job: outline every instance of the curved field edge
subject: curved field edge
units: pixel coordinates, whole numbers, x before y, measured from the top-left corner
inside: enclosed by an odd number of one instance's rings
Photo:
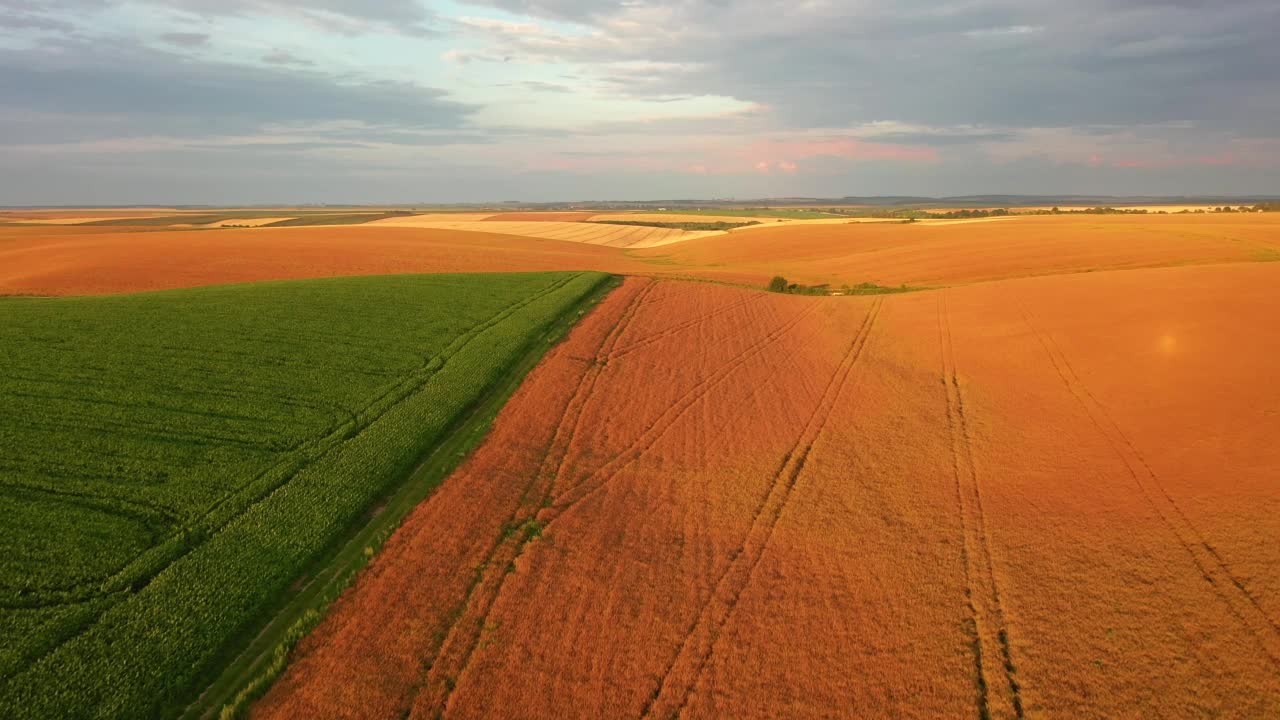
[[[176,714],[260,626],[278,607],[281,598],[302,569],[324,557],[377,501],[406,476],[472,402],[458,403],[457,398],[478,398],[501,379],[530,346],[532,339],[608,280],[606,274],[565,274],[548,285],[556,288],[519,307],[502,322],[477,336],[476,347],[458,362],[437,364],[433,378],[338,447],[323,461],[307,467],[234,518],[197,548],[169,565],[133,595],[102,613],[95,623],[0,683],[0,717],[139,717]]]
[[[503,378],[475,401],[435,448],[430,451],[399,490],[390,497],[369,522],[347,540],[325,563],[319,565],[309,581],[270,621],[262,631],[182,715],[183,720],[216,717],[226,720],[243,716],[254,700],[262,696],[285,670],[294,647],[320,623],[332,602],[347,588],[402,523],[405,517],[437,488],[485,438],[493,422],[510,397],[551,347],[558,343],[586,313],[621,283],[617,275],[606,278],[541,333],[531,338],[525,351],[510,367]]]

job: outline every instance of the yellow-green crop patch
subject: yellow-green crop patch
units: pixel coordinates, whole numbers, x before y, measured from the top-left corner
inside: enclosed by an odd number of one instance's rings
[[[173,714],[262,620],[301,572],[334,545],[437,444],[459,417],[552,325],[607,278],[595,272],[361,277],[252,284],[95,298],[9,299],[0,305],[0,524],[0,717],[144,717]]]

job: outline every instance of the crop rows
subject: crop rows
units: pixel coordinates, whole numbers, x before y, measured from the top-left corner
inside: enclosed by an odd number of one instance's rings
[[[546,327],[604,280],[598,274],[352,278],[220,287],[109,298],[9,301],[0,306],[0,358],[13,372],[0,381],[0,504],[10,521],[0,541],[0,716],[116,717],[167,714],[188,699],[192,688],[268,613],[295,579],[394,486]]]

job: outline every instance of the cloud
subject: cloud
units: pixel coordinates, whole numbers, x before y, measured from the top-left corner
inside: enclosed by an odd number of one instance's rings
[[[169,44],[181,47],[202,47],[208,45],[211,36],[206,33],[178,32],[169,32],[158,35],[159,39]]]
[[[917,2],[885,4],[780,1],[660,3],[647,0],[613,3],[512,1],[483,3],[538,18],[574,20],[587,29],[519,35],[494,30],[484,51],[493,56],[582,64],[614,84],[619,92],[637,95],[724,95],[777,108],[788,127],[827,127],[865,123],[885,118],[934,126],[985,125],[1025,127],[1190,120],[1218,128],[1257,124],[1258,112],[1280,112],[1280,45],[1271,40],[1280,25],[1280,5],[1271,0],[1242,0],[1225,5],[1181,1],[1084,0],[1080,2],[984,0],[947,4]],[[663,68],[629,73],[626,66],[661,59]]]
[[[463,6],[426,0],[0,0],[0,160],[13,177],[40,176],[20,190],[62,193],[101,186],[210,191],[219,177],[254,200],[289,181],[336,202],[410,183],[416,200],[524,198],[891,194],[967,194],[979,192],[1258,192],[1280,184],[1280,42],[1280,5],[1273,0],[1241,0],[1215,4],[1194,0],[906,0],[895,4],[822,0],[463,0]],[[423,180],[444,167],[458,182]],[[312,181],[316,172],[328,173],[328,186]]]
[[[414,0],[139,0],[151,5],[206,18],[225,16],[277,16],[305,23],[324,30],[349,35],[357,35],[380,31],[417,35],[425,34],[432,31],[436,16],[425,3]]]
[[[0,106],[12,116],[53,114],[66,120],[64,141],[80,139],[81,128],[104,119],[108,122],[124,119],[138,133],[196,136],[252,131],[267,123],[315,123],[339,120],[360,121],[376,127],[394,126],[410,129],[459,128],[475,107],[449,99],[443,90],[401,82],[363,80],[290,67],[258,67],[194,59],[187,56],[122,44],[65,41],[32,51],[0,50]],[[26,141],[21,124],[0,133],[7,145]]]
[[[315,62],[296,56],[291,53],[277,50],[262,57],[262,61],[269,64],[278,65],[309,66],[314,66]]]
[[[550,93],[559,93],[564,94],[573,92],[573,88],[564,84],[532,80],[528,80],[512,83],[499,83],[496,87],[519,88],[533,92]]]

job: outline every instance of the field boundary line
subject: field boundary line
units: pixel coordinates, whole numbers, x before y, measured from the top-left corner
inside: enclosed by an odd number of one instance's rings
[[[581,419],[604,367],[603,360],[629,328],[640,306],[659,283],[649,279],[633,296],[599,346],[565,405],[556,428],[548,442],[538,469],[525,485],[515,507],[487,552],[464,599],[455,607],[452,620],[443,631],[439,644],[424,664],[425,668],[410,701],[410,712],[416,715],[420,707],[429,707],[442,713],[450,701],[457,679],[469,664],[493,605],[505,584],[508,568],[522,552],[535,526],[529,524],[551,491],[550,487],[542,488],[543,495],[533,507],[529,505],[530,496],[540,484],[554,483],[581,425]]]
[[[937,306],[940,350],[947,409],[947,422],[958,506],[963,537],[961,548],[964,569],[966,602],[969,610],[968,630],[972,637],[977,689],[978,716],[982,720],[990,718],[1025,717],[1021,686],[1017,678],[1003,602],[1001,598],[984,504],[980,478],[973,455],[971,433],[958,374],[947,290],[938,293]],[[998,681],[999,693],[991,686]],[[999,659],[992,651],[999,649]]]
[[[507,373],[462,410],[438,442],[374,507],[367,522],[336,542],[331,549],[301,575],[307,582],[290,597],[285,599],[276,612],[187,707],[179,716],[186,719],[240,716],[251,702],[265,693],[286,668],[293,646],[323,620],[328,607],[347,589],[406,518],[422,502],[462,464],[487,436],[493,422],[512,394],[555,344],[563,340],[587,312],[591,311],[618,286],[617,276],[605,276],[538,334],[529,337],[522,353],[514,359]]]
[[[816,308],[817,303],[811,303],[764,337],[736,355],[719,368],[712,377],[697,384],[663,412],[640,436],[612,460],[588,476],[583,482],[601,478],[599,483],[569,502],[543,501],[542,509],[521,528],[512,528],[509,536],[517,536],[518,546],[507,563],[514,563],[530,542],[553,526],[563,513],[594,492],[602,488],[607,481],[637,459],[664,435],[674,421],[736,368],[770,346]],[[476,631],[460,665],[453,676],[439,677],[434,658],[427,670],[428,686],[437,688],[429,700],[419,690],[414,702],[412,716],[419,717],[428,712],[442,713],[446,710],[454,688],[468,665],[479,639],[479,631],[484,625],[505,584],[505,566],[478,619],[468,624]],[[649,293],[662,280],[653,280],[633,302],[634,313],[643,304]],[[615,327],[615,331],[629,327],[633,314]],[[675,414],[659,431],[660,421],[674,410]],[[603,373],[602,353],[595,364],[599,372]],[[484,568],[485,573],[496,571],[491,560]],[[452,633],[462,620],[460,615],[448,632]],[[580,414],[575,420],[574,435],[581,420]],[[500,549],[506,537],[500,537],[497,545]],[[614,342],[621,338],[623,332],[616,332]],[[552,480],[553,488],[559,477],[559,472]],[[570,493],[581,489],[580,485],[570,489]],[[654,436],[645,444],[644,440],[650,435]]]
[[[358,434],[392,408],[420,389],[456,355],[474,340],[503,322],[514,313],[562,288],[582,274],[570,273],[529,296],[507,305],[454,338],[439,354],[425,359],[422,364],[406,372],[406,376],[379,388],[376,396],[355,412],[347,411],[353,418],[326,429],[323,434],[309,438],[291,448],[228,494],[179,525],[158,543],[148,548],[109,576],[81,582],[60,592],[48,604],[70,601],[81,602],[122,592],[138,592],[167,567],[191,552],[233,520],[286,484],[301,471],[318,462],[342,445],[344,441]],[[227,507],[235,507],[239,510],[231,515],[222,510]],[[263,481],[279,477],[275,482]]]
[[[824,431],[836,405],[863,353],[883,306],[883,298],[877,298],[871,305],[799,435],[770,479],[766,491],[752,517],[750,526],[735,550],[725,570],[720,574],[673,657],[664,670],[641,712],[642,717],[680,717],[714,653],[724,627],[733,615],[742,594],[750,584],[802,474],[810,452]],[[687,683],[673,684],[672,678],[688,674]]]
[[[1036,326],[1023,300],[1017,299],[1025,323],[1044,349],[1060,379],[1088,416],[1097,430],[1123,464],[1143,496],[1180,545],[1185,549],[1199,573],[1245,630],[1249,632],[1274,667],[1280,670],[1280,623],[1268,615],[1257,599],[1231,571],[1230,567],[1175,501],[1145,458],[1103,405],[1082,381],[1055,340]]]
[[[568,497],[554,502],[551,508],[555,515],[547,521],[548,527],[561,517],[564,511],[597,492],[601,491],[613,477],[636,461],[665,435],[672,425],[699,400],[731,375],[734,370],[771,347],[817,307],[817,303],[810,303],[807,307],[726,362],[680,397],[629,445],[618,453],[614,458],[567,492]],[[586,485],[593,480],[594,484]]]

